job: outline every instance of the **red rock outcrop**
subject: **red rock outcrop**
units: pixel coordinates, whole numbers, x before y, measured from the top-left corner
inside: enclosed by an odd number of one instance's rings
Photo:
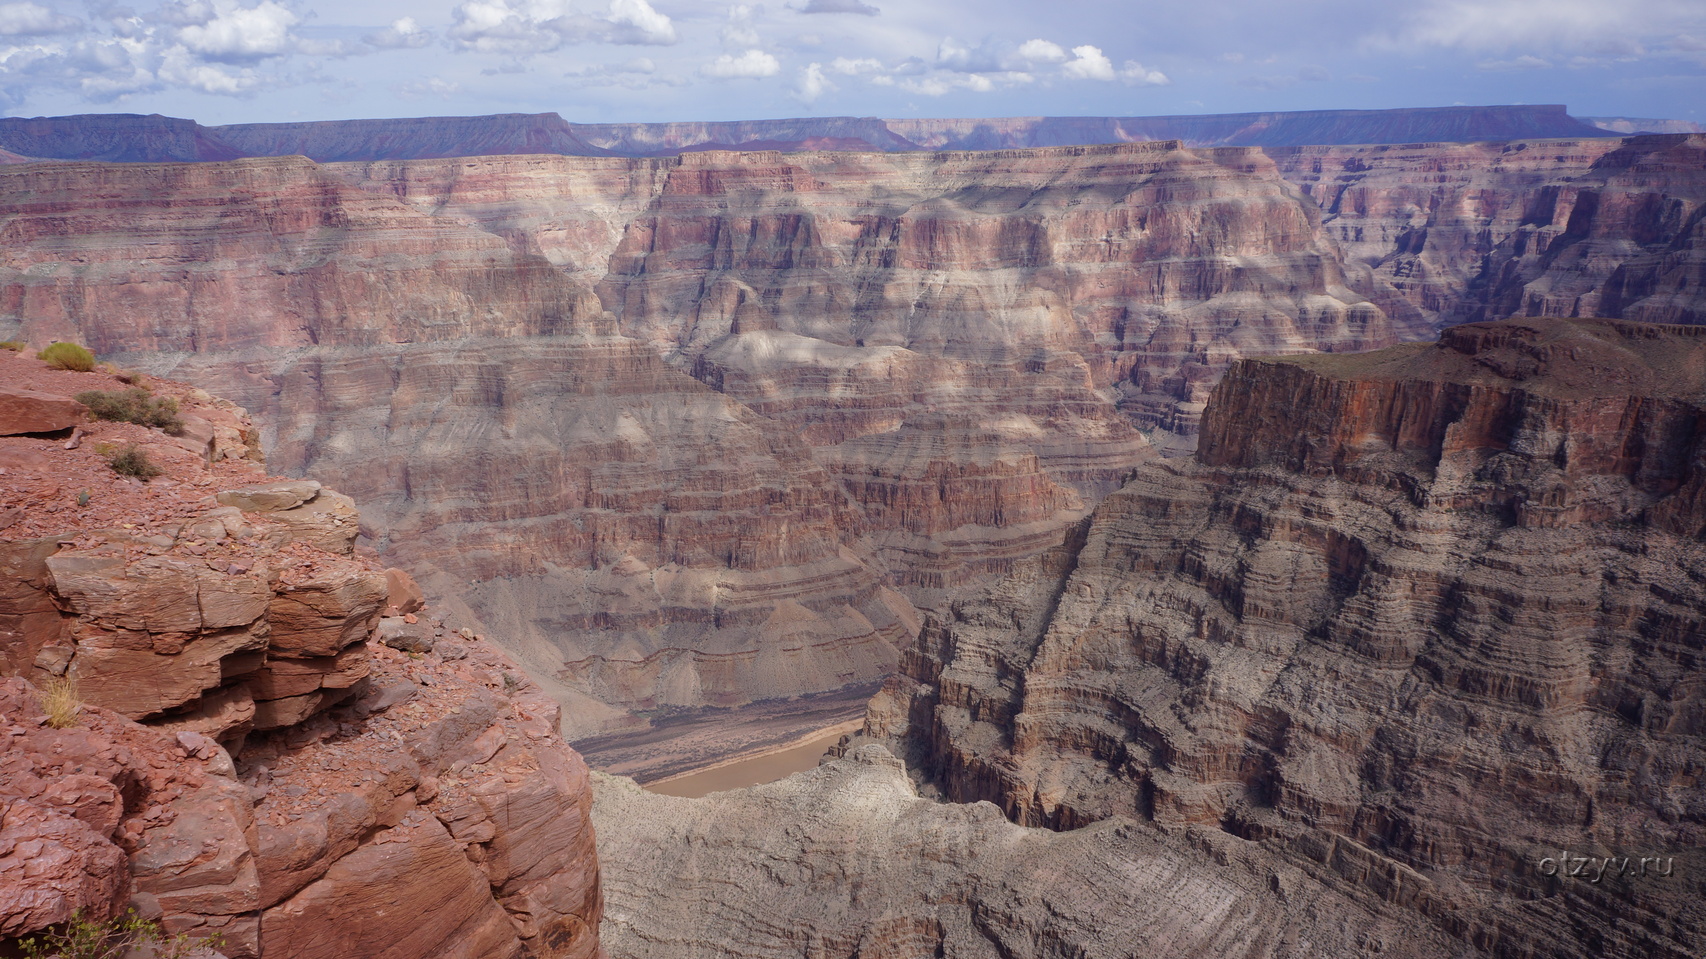
[[[1442,340],[1356,356],[1242,360],[1215,390],[1196,460],[1145,465],[1060,547],[924,629],[896,679],[873,703],[866,731],[895,743],[952,799],[991,799],[1019,821],[1065,828],[1121,814],[1171,829],[1216,827],[1340,887],[1413,909],[1418,921],[1495,955],[1690,955],[1706,937],[1697,884],[1706,837],[1698,774],[1706,765],[1699,658],[1706,627],[1706,338],[1699,327],[1530,319],[1449,329]]]
[[[352,550],[357,520],[347,498],[312,481],[269,480],[232,436],[250,435],[242,412],[177,384],[153,381],[148,388],[177,400],[186,419],[225,423],[212,447],[129,423],[90,422],[73,437],[0,436],[0,489],[11,512],[0,549],[0,864],[0,936],[15,937],[81,915],[101,921],[130,906],[171,932],[218,939],[232,957],[595,956],[600,902],[586,765],[560,739],[560,707],[479,636],[457,637],[424,609],[409,577]],[[108,373],[65,373],[8,352],[0,355],[0,375],[49,395],[118,384]],[[146,484],[109,470],[101,452],[123,442],[140,448],[164,473]]]

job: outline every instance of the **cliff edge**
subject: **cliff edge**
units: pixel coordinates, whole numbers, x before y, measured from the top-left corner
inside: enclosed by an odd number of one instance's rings
[[[353,548],[360,520],[351,500],[313,481],[269,478],[259,464],[258,435],[242,410],[185,386],[128,374],[68,372],[5,349],[0,356],[0,738],[0,938],[17,938],[78,917],[101,922],[132,907],[171,933],[212,940],[229,957],[597,956],[601,896],[591,828],[588,769],[558,734],[559,707],[481,636],[449,630],[427,607],[410,577]],[[175,431],[89,417],[90,390],[130,398],[131,408],[175,409]]]

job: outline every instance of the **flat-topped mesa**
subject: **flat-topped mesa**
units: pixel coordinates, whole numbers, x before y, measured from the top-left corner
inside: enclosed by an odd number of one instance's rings
[[[1692,955],[1706,933],[1697,887],[1638,870],[1641,856],[1670,856],[1676,871],[1706,869],[1706,818],[1696,772],[1706,766],[1706,692],[1698,681],[1706,594],[1706,331],[1611,320],[1517,320],[1452,328],[1438,344],[1411,344],[1363,355],[1240,360],[1213,392],[1196,457],[1143,465],[1056,549],[1019,565],[1005,580],[930,620],[867,715],[866,734],[891,743],[952,800],[993,800],[1017,821],[1066,829],[1117,815],[1240,836],[1336,887],[1414,911],[1418,921],[1500,955]],[[1557,869],[1561,850],[1635,865],[1614,878],[1614,897]],[[1595,928],[1595,942],[1557,945],[1561,928]]]
[[[313,481],[268,477],[258,465],[258,434],[242,409],[185,385],[128,374],[67,371],[0,349],[0,659],[0,939],[27,935],[80,918],[99,925],[134,908],[175,935],[220,939],[219,952],[236,959],[285,954],[299,959],[596,957],[601,902],[585,762],[561,740],[559,707],[479,634],[449,630],[408,575],[353,547],[361,523],[352,500]],[[177,436],[131,421],[87,417],[139,410],[144,402],[180,422]]]
[[[1359,356],[1319,356],[1240,360],[1215,389],[1196,458],[1207,467],[1270,468],[1355,482],[1385,482],[1404,489],[1419,506],[1503,510],[1518,527],[1546,527],[1588,522],[1637,521],[1686,537],[1706,529],[1702,420],[1706,407],[1706,327],[1657,326],[1605,320],[1520,319],[1446,329],[1437,344],[1417,344]]]

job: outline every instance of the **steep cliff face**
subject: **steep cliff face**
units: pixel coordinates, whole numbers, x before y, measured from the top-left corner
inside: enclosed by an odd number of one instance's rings
[[[1075,483],[1094,496],[1132,460],[1136,438],[1099,393],[1119,385],[1140,425],[1191,433],[1209,382],[1233,358],[1253,348],[1360,350],[1420,335],[1409,314],[1389,318],[1381,303],[1404,304],[1357,267],[1348,276],[1310,210],[1257,151],[1199,156],[1172,143],[1014,153],[915,155],[712,153],[620,166],[604,161],[500,158],[451,164],[393,163],[337,168],[363,186],[486,228],[592,282],[622,328],[720,390],[827,443],[898,427],[910,406],[937,411],[969,407],[1034,418],[1038,405],[1059,411],[1048,432],[1095,438],[1104,465],[1078,451],[1034,449],[1044,459],[1077,458]]]
[[[1213,373],[1246,349],[1363,348],[1410,336],[1350,285],[1303,202],[1256,153],[1206,160],[1168,144],[1002,156],[811,156],[704,154],[677,160],[506,158],[321,167],[298,158],[190,166],[40,165],[3,184],[8,258],[1,296],[29,339],[69,338],[204,382],[261,413],[276,466],[324,476],[362,499],[397,535],[381,544],[508,635],[538,674],[552,676],[588,732],[637,706],[726,704],[872,681],[889,670],[913,615],[910,603],[940,604],[951,586],[1000,574],[1078,516],[1149,452],[1119,404],[1186,429]],[[970,509],[951,491],[975,484],[990,504]]]
[[[866,732],[897,744],[950,799],[996,801],[1017,821],[1065,828],[1122,814],[1168,827],[1216,827],[1299,865],[1312,862],[1481,949],[1504,955],[1689,955],[1706,934],[1699,898],[1706,819],[1697,780],[1706,763],[1699,662],[1705,629],[1706,340],[1697,329],[1597,321],[1519,320],[1449,329],[1440,342],[1354,356],[1241,361],[1215,390],[1196,460],[1146,465],[1062,546],[925,628],[897,678],[873,703]],[[1558,856],[1591,857],[1606,874],[1559,871]]]
[[[192,166],[132,167],[57,164],[5,185],[7,234],[14,241],[3,298],[31,340],[73,339],[193,378],[261,412],[277,468],[324,476],[370,503],[376,541],[486,622],[513,630],[514,649],[567,700],[582,731],[616,720],[631,706],[723,704],[873,681],[890,669],[913,612],[862,555],[844,549],[850,510],[799,440],[673,369],[639,343],[598,333],[612,324],[587,286],[498,235],[358,189],[299,158]]]
[[[599,319],[598,303],[541,257],[518,253],[492,234],[448,223],[353,187],[298,156],[210,165],[173,164],[144,166],[79,163],[17,166],[0,175],[6,261],[0,265],[0,311],[25,323],[29,337],[79,340],[100,353],[214,352],[258,356],[309,346],[349,346],[445,340],[473,335],[508,336],[549,335],[587,330]]]
[[[1706,139],[1698,136],[1649,136],[1620,141],[1599,139],[1477,144],[1418,144],[1390,147],[1304,147],[1268,150],[1283,175],[1306,191],[1322,207],[1326,228],[1351,258],[1365,263],[1430,318],[1441,324],[1496,319],[1510,315],[1619,317],[1648,322],[1701,323],[1700,211],[1706,203]]]
[[[1171,142],[989,153],[836,154],[714,153],[647,159],[534,156],[317,165],[297,157],[194,165],[35,164],[0,172],[0,335],[76,339],[156,370],[176,369],[260,412],[279,468],[321,476],[363,499],[386,528],[411,531],[383,544],[395,561],[419,562],[448,600],[502,631],[590,734],[638,709],[818,692],[874,679],[889,667],[914,612],[1007,572],[1156,453],[1189,451],[1212,383],[1238,357],[1279,352],[1363,350],[1428,335],[1429,324],[1548,292],[1547,311],[1614,302],[1627,314],[1692,317],[1697,140],[1658,137],[1607,152],[1591,141],[1539,146],[1300,150],[1277,165],[1257,149],[1189,150]],[[1539,257],[1538,203],[1575,181],[1580,196]]]
[[[0,493],[0,573],[0,845],[0,937],[18,937],[74,917],[103,921],[131,906],[175,934],[218,938],[231,957],[596,956],[601,908],[586,765],[560,738],[559,707],[481,636],[456,636],[428,609],[410,577],[353,550],[359,519],[349,499],[314,482],[269,480],[253,460],[256,435],[242,410],[175,383],[151,381],[146,388],[179,401],[185,429],[177,438],[134,424],[88,421],[64,393],[124,386],[109,375],[69,373],[0,350]],[[120,475],[102,459],[121,443],[138,449],[163,472],[147,484]],[[75,409],[63,425],[16,415],[55,399]]]
[[[420,571],[426,585],[459,597],[541,677],[554,677],[582,731],[621,718],[611,709],[731,704],[876,680],[887,674],[915,620],[909,603],[893,591],[844,533],[856,519],[806,445],[668,365],[631,339],[541,338],[518,340],[466,339],[453,344],[308,351],[234,373],[220,355],[187,357],[176,375],[229,385],[277,429],[272,462],[293,472],[336,467],[344,487],[367,505],[372,541],[386,556]]]

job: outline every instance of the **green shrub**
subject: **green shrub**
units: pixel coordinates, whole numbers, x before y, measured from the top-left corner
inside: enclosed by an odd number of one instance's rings
[[[64,342],[55,342],[39,352],[37,356],[53,368],[83,372],[92,371],[95,365],[95,358],[89,350],[76,344]]]
[[[135,444],[129,444],[107,456],[109,464],[113,470],[121,475],[137,478],[145,482],[162,474],[163,470],[151,462],[144,451]]]
[[[19,340],[7,340],[5,341],[0,341],[0,349],[7,350],[14,352],[20,352],[27,348],[27,344]]]
[[[135,387],[122,391],[87,391],[76,394],[74,398],[89,408],[90,412],[98,419],[133,423],[162,430],[173,435],[181,434],[184,426],[176,400],[169,397],[154,397],[144,388]]]
[[[85,919],[80,910],[62,927],[18,940],[17,945],[25,959],[118,959],[140,948],[158,959],[181,959],[218,950],[223,944],[223,938],[218,936],[198,941],[185,934],[167,937],[156,922],[142,918],[132,909],[121,916],[102,922]]]

